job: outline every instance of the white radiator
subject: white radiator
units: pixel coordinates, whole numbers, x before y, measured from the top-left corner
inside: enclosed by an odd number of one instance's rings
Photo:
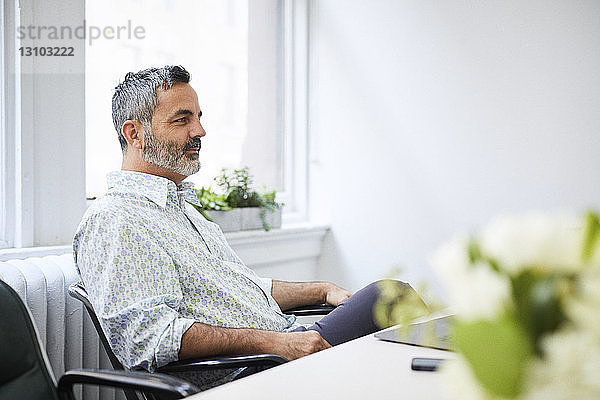
[[[40,340],[48,355],[54,375],[58,378],[67,370],[78,368],[100,368],[112,370],[111,366],[93,325],[82,304],[77,300],[70,297],[68,293],[68,286],[79,279],[70,253],[58,256],[38,257],[0,262],[0,278],[16,290],[33,315],[34,321],[40,336]],[[76,396],[85,400],[121,400],[125,398],[121,391],[107,388],[100,389],[88,385],[83,388],[76,388]]]

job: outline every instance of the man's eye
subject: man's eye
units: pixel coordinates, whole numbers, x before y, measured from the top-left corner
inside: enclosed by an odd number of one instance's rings
[[[184,122],[186,121],[186,117],[182,117],[182,118],[177,119],[173,122]]]

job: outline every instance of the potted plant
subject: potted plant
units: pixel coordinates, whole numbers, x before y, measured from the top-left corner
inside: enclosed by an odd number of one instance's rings
[[[261,229],[268,231],[272,228],[279,228],[281,224],[281,208],[283,204],[275,201],[276,191],[264,188],[257,191],[252,188],[253,180],[248,167],[231,171],[223,167],[220,174],[213,179],[219,189],[220,193],[216,193],[209,187],[195,190],[202,206],[195,208],[200,212],[210,221],[217,223],[224,232],[240,230]]]

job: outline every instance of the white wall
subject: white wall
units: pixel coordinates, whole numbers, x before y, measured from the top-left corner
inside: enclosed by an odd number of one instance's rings
[[[497,214],[515,211],[600,208],[600,8],[599,1],[423,1],[378,0],[374,1],[320,0],[311,2],[310,31],[310,59],[311,215],[316,221],[330,223],[333,230],[323,258],[324,278],[333,278],[353,289],[385,275],[394,264],[404,266],[404,278],[411,281],[430,280],[437,290],[427,265],[427,257],[456,231],[475,229]]]

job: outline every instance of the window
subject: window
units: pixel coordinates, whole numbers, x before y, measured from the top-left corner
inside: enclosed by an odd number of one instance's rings
[[[0,247],[22,247],[68,245],[86,207],[85,193],[93,195],[104,191],[105,171],[120,168],[120,149],[112,123],[110,102],[113,88],[126,72],[152,65],[179,63],[187,66],[193,75],[192,84],[198,91],[208,134],[203,144],[203,169],[198,178],[200,184],[207,184],[221,167],[250,166],[258,183],[276,188],[285,204],[284,223],[304,221],[306,217],[306,128],[307,0],[247,0],[152,2],[129,0],[91,1],[69,3],[69,7],[57,13],[54,2],[36,2],[34,6],[14,0],[0,0],[1,23],[0,98]],[[28,57],[18,57],[19,46],[39,46],[43,41],[30,37],[18,38],[18,27],[24,26],[72,28],[75,37],[52,41],[59,46],[74,46],[74,57]],[[119,38],[94,38],[95,29],[109,26],[124,27]],[[139,26],[143,29],[143,39],[137,39],[132,30]],[[85,39],[78,36],[77,29],[87,32]],[[210,50],[216,54],[211,57],[203,54]],[[108,9],[121,11],[107,14]]]
[[[283,130],[283,51],[282,46],[283,2],[275,0],[235,0],[223,1],[201,0],[167,1],[148,3],[141,0],[112,0],[108,1],[87,1],[86,6],[86,20],[89,27],[126,26],[144,34],[109,40],[105,38],[87,42],[86,54],[86,190],[89,197],[105,192],[105,173],[120,168],[121,153],[111,116],[112,90],[127,71],[136,71],[146,67],[173,64],[184,65],[192,75],[191,84],[196,90],[203,113],[202,121],[208,135],[203,140],[201,155],[202,167],[199,173],[189,178],[198,185],[212,185],[212,179],[222,167],[236,168],[248,165],[258,186],[263,184],[282,192],[289,188],[285,181],[285,140]]]

